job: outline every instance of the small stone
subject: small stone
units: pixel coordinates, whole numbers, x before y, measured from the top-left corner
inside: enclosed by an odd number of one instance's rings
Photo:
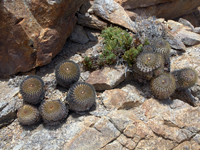
[[[182,25],[190,27],[192,31],[194,31],[194,27],[188,20],[181,18],[178,20],[178,22],[184,24]]]
[[[135,134],[137,129],[135,125],[131,124],[127,126],[123,132],[127,137],[133,138]]]
[[[110,143],[103,148],[99,150],[122,150],[123,146],[117,141],[112,141],[114,142]]]
[[[89,126],[87,127],[91,127],[100,119],[94,116],[88,116],[84,118],[84,125]]]
[[[125,68],[122,67],[124,66],[118,66],[116,69],[112,68],[106,67],[102,70],[97,70],[91,73],[89,77],[86,81],[88,83],[92,84],[96,90],[100,91],[104,90],[108,90],[113,88],[115,87],[125,79],[128,75],[130,73],[126,73],[126,77],[125,76]]]
[[[89,40],[85,31],[83,27],[79,25],[75,25],[72,33],[70,36],[70,40],[74,42],[76,42],[82,44],[86,44]]]

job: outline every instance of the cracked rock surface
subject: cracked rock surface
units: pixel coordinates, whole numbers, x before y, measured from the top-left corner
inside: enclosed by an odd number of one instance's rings
[[[116,85],[108,79],[106,80],[116,86],[109,89],[103,89],[103,91],[97,91],[96,105],[92,107],[90,111],[79,114],[74,112],[70,111],[68,117],[62,124],[53,127],[44,125],[42,122],[32,126],[21,126],[18,121],[15,115],[17,110],[22,104],[22,100],[20,96],[18,87],[20,82],[26,75],[17,76],[8,80],[0,81],[1,88],[0,93],[0,149],[6,150],[15,149],[19,150],[30,149],[45,149],[84,150],[133,150],[131,149],[139,150],[143,149],[148,150],[156,149],[175,150],[189,149],[194,150],[200,149],[200,109],[199,105],[200,93],[200,79],[194,86],[188,90],[190,95],[194,100],[194,105],[184,99],[174,96],[172,100],[157,100],[153,98],[146,83],[140,83],[134,80],[134,75],[131,71],[122,81],[120,77],[115,80]],[[56,65],[64,59],[68,59],[76,61],[80,65],[81,71],[81,77],[80,81],[87,81],[93,73],[90,71],[84,71],[81,65],[84,57],[84,53],[91,53],[99,48],[95,42],[89,42],[85,45],[73,43],[68,40],[62,51],[56,56],[50,64],[36,69],[32,73],[38,75],[44,80],[46,93],[45,94],[45,99],[59,99],[64,100],[67,94],[68,90],[56,85],[54,69]],[[186,53],[181,53],[170,57],[171,61],[171,67],[172,71],[178,69],[188,66],[194,67],[200,75],[200,45],[196,45],[185,49]],[[110,74],[115,78],[117,70],[108,68]],[[103,78],[107,74],[98,74]],[[100,41],[99,33],[96,35]]]

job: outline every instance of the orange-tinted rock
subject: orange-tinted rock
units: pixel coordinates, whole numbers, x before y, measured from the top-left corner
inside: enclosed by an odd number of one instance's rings
[[[67,38],[73,30],[73,27],[76,22],[75,14],[77,10],[85,0],[69,0],[67,1],[63,0],[55,1],[49,0],[45,1],[39,0],[32,0],[27,2],[21,1],[8,1],[2,0],[0,3],[0,62],[0,77],[5,77],[14,74],[18,72],[25,72],[35,67],[44,65],[50,62],[53,57],[59,52],[60,52]]]

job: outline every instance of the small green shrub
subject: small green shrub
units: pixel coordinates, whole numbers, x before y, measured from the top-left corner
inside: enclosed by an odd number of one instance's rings
[[[123,56],[123,59],[127,62],[129,66],[132,66],[133,62],[134,63],[137,56],[142,50],[143,46],[141,45],[140,44],[137,48],[137,49],[133,47],[125,52]]]
[[[90,58],[87,56],[85,56],[84,59],[83,64],[87,67],[91,69],[93,66],[93,64],[91,58]]]
[[[85,57],[84,61],[84,65],[85,65],[89,68],[97,68],[102,66],[111,65],[119,61],[119,60],[126,63],[130,66],[134,63],[137,56],[142,50],[143,46],[140,41],[134,42],[132,35],[125,30],[124,30],[118,27],[113,27],[111,26],[102,31],[101,36],[104,40],[103,42],[104,44],[103,50],[101,54],[99,56],[97,60],[87,57]],[[147,45],[150,43],[146,39],[144,44]],[[135,43],[135,47],[134,45]]]

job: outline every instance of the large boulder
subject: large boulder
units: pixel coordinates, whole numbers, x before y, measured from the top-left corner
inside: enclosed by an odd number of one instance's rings
[[[155,16],[159,18],[160,17],[168,19],[171,19],[179,17],[183,15],[188,14],[195,11],[194,10],[199,6],[200,6],[200,1],[198,0],[156,0],[139,0],[141,1],[135,0],[114,0],[117,2],[125,9],[131,18],[134,18],[135,16],[134,12],[140,15],[141,14],[145,14],[148,16],[154,15]]]
[[[0,3],[0,62],[0,78],[5,77],[14,74],[18,72],[24,72],[36,67],[48,64],[57,53],[60,52],[67,38],[71,33],[76,22],[75,14],[77,10],[86,0],[40,0],[18,1],[12,1],[2,0]]]

